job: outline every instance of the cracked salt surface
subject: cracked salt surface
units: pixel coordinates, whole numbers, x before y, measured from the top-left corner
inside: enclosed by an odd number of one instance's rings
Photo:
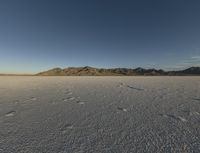
[[[0,152],[5,153],[41,153],[45,152],[52,153],[72,153],[76,152],[99,153],[105,152],[106,153],[149,152],[149,153],[160,152],[166,153],[173,152],[179,153],[186,152],[192,152],[196,153],[200,152],[200,128],[199,124],[200,118],[200,105],[199,101],[200,89],[200,77],[7,77],[3,76],[0,80],[0,87],[5,92],[0,92]]]

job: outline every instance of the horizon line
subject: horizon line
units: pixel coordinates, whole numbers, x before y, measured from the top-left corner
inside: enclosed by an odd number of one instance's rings
[[[43,70],[36,72],[13,72],[15,73],[11,72],[0,72],[0,75],[23,75],[21,76],[25,75],[23,76],[27,75],[25,76],[30,75],[35,75],[39,73],[54,69],[59,68],[63,70],[63,69],[72,68],[82,68],[87,67],[99,69],[119,69],[117,68],[122,69],[135,69],[140,68],[148,70],[152,69],[159,70],[163,70],[165,72],[175,71],[179,71],[194,67],[200,67],[200,66],[193,66],[182,68],[167,68],[168,70],[162,68],[146,67],[148,68],[140,67],[141,66],[133,68],[127,67],[102,67],[86,66],[69,66],[67,67],[55,67],[44,70]]]

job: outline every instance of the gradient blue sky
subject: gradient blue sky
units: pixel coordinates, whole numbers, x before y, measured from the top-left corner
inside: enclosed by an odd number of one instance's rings
[[[181,69],[193,66],[200,66],[200,0],[188,0],[0,0],[0,73],[34,73],[55,67],[81,66],[108,67],[125,67],[132,68],[141,67],[148,68],[153,67],[167,70],[172,69]]]

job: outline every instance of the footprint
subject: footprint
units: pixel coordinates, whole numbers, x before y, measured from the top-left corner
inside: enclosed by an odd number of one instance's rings
[[[74,100],[76,98],[74,97],[69,97],[68,100]]]
[[[33,97],[29,100],[34,101],[38,100],[36,99],[38,98]]]
[[[116,108],[119,110],[125,112],[127,112],[127,109],[126,108],[118,107]]]
[[[161,116],[166,118],[170,118],[174,119],[178,121],[186,122],[188,121],[184,118],[180,116],[170,115],[172,114],[158,114]]]
[[[75,97],[69,97],[65,99],[62,100],[65,102],[70,101],[75,99]]]
[[[14,116],[16,113],[16,111],[10,111],[6,113],[5,116],[8,117]]]
[[[38,99],[34,97],[31,97],[31,98],[24,101],[24,102],[35,101]]]
[[[69,100],[67,99],[63,99],[64,102],[67,102]]]
[[[66,93],[65,91],[65,94],[70,95],[72,95],[72,92],[71,91],[67,91]]]
[[[66,124],[65,127],[67,129],[73,129],[73,125],[71,124]]]
[[[66,126],[65,124],[63,128],[61,128],[62,135],[63,134],[67,133],[67,131],[73,129],[74,128],[72,124],[66,124]]]
[[[192,98],[192,100],[199,101],[200,101],[200,98]]]
[[[145,89],[139,88],[138,88],[128,85],[123,84],[125,83],[119,83],[118,87],[126,87],[134,90],[143,91]]]
[[[183,122],[187,122],[188,121],[184,118],[180,116],[178,116],[177,119]]]
[[[15,100],[14,103],[15,104],[19,104],[20,101],[19,100]]]
[[[118,87],[123,87],[124,85],[124,83],[119,83]]]
[[[83,105],[86,103],[82,101],[77,101],[78,104]]]
[[[143,91],[144,89],[132,87],[132,86],[127,85],[128,88],[140,91]]]

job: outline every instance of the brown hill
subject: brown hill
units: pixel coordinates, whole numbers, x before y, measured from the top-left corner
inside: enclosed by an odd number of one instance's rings
[[[153,69],[148,69],[138,68],[134,69],[122,68],[118,68],[108,69],[96,68],[87,66],[85,67],[70,67],[62,69],[60,68],[55,68],[47,71],[41,72],[35,75],[44,76],[126,76],[145,75],[149,76],[170,75],[200,75],[200,67],[193,67],[180,71],[169,71],[167,72],[160,69],[161,70]]]

